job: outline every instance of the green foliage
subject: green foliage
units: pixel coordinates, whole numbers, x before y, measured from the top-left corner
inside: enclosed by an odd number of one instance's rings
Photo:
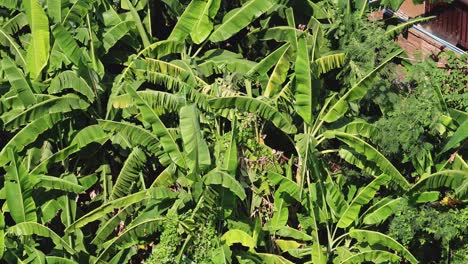
[[[396,263],[426,261],[425,253],[432,250],[437,258],[462,262],[467,249],[464,243],[468,178],[465,158],[466,128],[466,80],[463,67],[467,59],[446,55],[447,69],[436,69],[434,63],[408,64],[402,52],[391,39],[408,24],[385,28],[387,22],[370,22],[365,19],[370,8],[367,1],[320,1],[120,0],[65,0],[29,1],[0,0],[0,233],[0,255],[4,263]],[[402,79],[400,61],[406,62],[407,80]],[[442,246],[427,250],[431,239]],[[401,1],[381,1],[381,5],[398,5]],[[403,225],[407,233],[400,232],[396,226]]]
[[[394,110],[376,122],[375,125],[380,129],[380,133],[375,140],[381,148],[383,152],[389,155],[399,155],[404,154],[404,161],[406,161],[422,152],[432,151],[432,145],[427,143],[431,141],[431,137],[437,139],[436,125],[438,124],[441,113],[435,104],[433,97],[428,96],[423,93],[419,93],[405,98],[401,98],[401,101],[395,106]]]
[[[405,245],[413,249],[416,254],[420,256],[422,261],[437,261],[437,263],[445,263],[446,260],[451,259],[455,263],[463,263],[467,256],[457,256],[451,251],[463,250],[466,244],[463,242],[468,232],[466,225],[468,214],[466,208],[459,209],[455,208],[451,209],[447,209],[442,207],[426,206],[420,208],[416,208],[405,206],[396,209],[395,217],[391,221],[389,227],[389,234],[399,240]],[[440,251],[433,251],[428,254],[424,249],[427,247],[441,247]]]
[[[159,242],[154,246],[153,251],[149,259],[144,262],[150,264],[163,263],[175,263],[179,247],[181,246],[182,242],[181,234],[178,231],[178,227],[179,225],[177,216],[168,216],[165,222],[162,227],[163,230],[159,238]]]

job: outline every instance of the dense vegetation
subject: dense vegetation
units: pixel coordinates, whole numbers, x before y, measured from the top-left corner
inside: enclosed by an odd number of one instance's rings
[[[440,70],[434,62],[409,60],[392,39],[408,25],[391,18],[381,22],[369,22],[366,15],[379,4],[397,6],[400,1],[383,1],[370,7],[366,1],[248,0],[229,1],[213,0],[75,0],[0,0],[0,189],[0,256],[5,263],[419,263],[467,263],[468,248],[466,241],[468,233],[466,139],[468,132],[467,56],[443,55],[448,67]]]

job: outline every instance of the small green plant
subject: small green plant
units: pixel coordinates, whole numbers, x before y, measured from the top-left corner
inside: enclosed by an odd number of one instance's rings
[[[437,204],[432,206],[428,205],[418,208],[406,205],[399,208],[396,213],[389,226],[389,235],[397,239],[407,246],[411,248],[422,262],[436,261],[440,263],[466,263],[466,255],[459,254],[466,250],[466,240],[468,236],[468,228],[466,224],[468,221],[468,208],[447,208],[448,205]],[[433,248],[429,253],[426,248]]]
[[[177,258],[178,253],[183,241],[182,235],[179,231],[179,225],[177,216],[173,214],[167,216],[167,218],[162,226],[162,230],[161,234],[159,238],[159,242],[155,245],[150,256],[145,262],[147,264],[172,263],[175,263]]]

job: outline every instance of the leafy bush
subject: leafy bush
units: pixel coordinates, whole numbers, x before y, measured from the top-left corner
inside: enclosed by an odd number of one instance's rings
[[[394,34],[404,27],[385,28],[387,24],[367,22],[368,1],[304,1],[265,0],[231,1],[209,0],[176,1],[118,0],[36,1],[0,1],[0,181],[0,256],[5,263],[364,263],[417,263],[420,251],[397,232],[393,223],[409,224],[405,213],[397,210],[399,204],[409,204],[408,213],[419,214],[425,204],[441,202],[438,197],[449,193],[457,205],[457,212],[426,211],[455,226],[440,229],[425,220],[414,231],[416,237],[437,239],[444,234],[449,234],[451,253],[439,255],[455,258],[467,249],[456,235],[464,232],[461,226],[467,198],[467,165],[463,155],[467,123],[462,101],[449,96],[463,96],[460,88],[438,92],[425,81],[414,77],[409,90],[398,89],[394,70],[404,57],[403,51],[392,44]],[[381,1],[385,5],[397,5],[400,1]],[[402,164],[403,157],[412,161]]]

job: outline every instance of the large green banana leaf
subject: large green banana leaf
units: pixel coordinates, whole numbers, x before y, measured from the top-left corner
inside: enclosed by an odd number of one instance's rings
[[[9,140],[0,152],[0,166],[5,165],[8,161],[8,156],[7,149],[11,148],[18,152],[22,151],[25,147],[32,143],[44,132],[52,128],[56,124],[61,121],[65,120],[64,116],[59,113],[54,113],[56,114],[46,115],[35,120],[30,123],[23,128],[18,132]]]
[[[82,77],[78,76],[78,74],[73,71],[64,71],[56,75],[52,80],[48,90],[49,94],[56,94],[61,92],[66,89],[71,88],[76,92],[81,94],[87,97],[88,101],[92,103],[95,99],[95,93]]]
[[[357,264],[366,262],[381,263],[400,263],[399,261],[401,258],[397,255],[394,254],[387,251],[379,250],[373,250],[369,251],[366,251],[355,254],[350,257],[343,260],[344,261],[338,262],[341,264]]]
[[[26,0],[24,3],[25,9],[28,19],[29,25],[31,29],[31,41],[27,49],[26,62],[27,62],[26,67],[30,75],[31,79],[39,79],[42,70],[46,65],[49,57],[50,45],[49,23],[48,18],[43,9],[37,0]]]
[[[134,183],[138,181],[139,177],[142,172],[142,168],[146,161],[146,156],[144,152],[139,148],[135,147],[129,155],[124,163],[122,168],[113,187],[110,197],[112,199],[116,199],[127,196],[131,192],[131,188]]]
[[[85,109],[90,105],[81,99],[77,96],[73,94],[68,94],[60,97],[54,97],[50,99],[35,104],[24,110],[14,111],[8,112],[1,116],[4,123],[4,127],[9,129],[16,128],[24,125],[45,115],[48,115],[56,113],[66,113],[76,109]]]
[[[365,205],[371,201],[376,194],[381,185],[386,184],[391,178],[387,175],[383,174],[375,179],[370,183],[359,191],[353,199],[347,209],[345,210],[337,224],[337,226],[341,228],[345,228],[352,224],[357,218],[359,214],[361,207]]]
[[[369,83],[376,75],[379,70],[389,62],[404,51],[400,49],[388,55],[386,59],[378,66],[367,74],[361,79],[349,90],[335,103],[331,106],[328,111],[323,118],[326,122],[330,123],[335,121],[342,117],[347,111],[349,107],[348,103],[360,100],[366,93],[369,87]]]
[[[354,229],[349,232],[349,235],[357,240],[357,241],[366,243],[370,245],[376,245],[376,244],[380,245],[385,246],[390,249],[394,250],[399,253],[407,260],[411,263],[418,263],[417,259],[402,245],[392,238],[382,233],[373,231],[367,230]]]
[[[210,152],[207,144],[205,140],[203,139],[199,122],[198,109],[193,105],[188,105],[181,108],[179,113],[180,117],[180,127],[182,139],[184,143],[184,150],[187,156],[187,164],[190,170],[195,173],[207,169],[211,165],[211,161]]]
[[[254,19],[258,17],[270,9],[277,1],[275,0],[250,0],[242,5],[240,8],[232,10],[224,16],[222,24],[216,27],[209,39],[213,42],[218,42],[226,40],[231,37],[238,32],[251,23]]]
[[[56,246],[64,248],[68,253],[72,254],[76,253],[74,249],[55,232],[49,228],[45,226],[35,222],[22,222],[24,223],[19,223],[7,229],[7,234],[12,234],[18,236],[25,236],[36,235],[51,238]]]
[[[289,59],[289,55],[288,53],[289,49],[285,49],[285,50],[279,59],[271,74],[270,79],[269,77],[268,83],[264,92],[264,96],[267,97],[272,97],[276,96],[279,91],[280,91],[282,87],[281,86],[285,81],[287,77],[287,72],[288,74],[290,64]]]
[[[33,181],[31,177],[28,173],[25,167],[17,155],[12,149],[8,149],[10,164],[5,168],[6,172],[5,177],[6,202],[10,211],[10,214],[16,223],[29,222],[37,222],[36,207],[35,201],[32,196],[33,186]]]
[[[226,97],[213,99],[209,100],[210,108],[216,109],[235,108],[239,110],[248,112],[255,113],[261,117],[272,122],[275,126],[282,130],[286,133],[293,133],[297,130],[292,123],[286,117],[273,107],[262,101],[261,100],[252,98],[238,96],[236,97]]]
[[[154,133],[158,137],[163,148],[169,155],[174,162],[179,166],[186,169],[186,161],[184,155],[180,151],[175,139],[164,124],[160,119],[153,109],[149,107],[148,103],[143,100],[132,87],[127,87],[127,91],[133,99],[136,105],[140,111],[144,121],[151,125]]]
[[[355,151],[360,154],[366,157],[367,160],[374,162],[377,167],[384,173],[390,176],[392,181],[393,181],[405,189],[409,188],[410,184],[397,168],[377,150],[369,144],[361,139],[353,135],[341,132],[335,131],[330,131],[330,133],[327,132],[325,136],[328,137],[335,137],[345,143]]]
[[[297,112],[303,119],[306,124],[312,125],[313,119],[313,98],[311,74],[309,54],[309,50],[308,50],[305,36],[303,36],[298,38],[298,48],[296,61],[295,66],[295,79],[296,83],[295,100],[295,108]]]
[[[203,180],[206,185],[220,185],[227,189],[236,195],[242,200],[246,199],[246,194],[243,187],[232,175],[225,172],[214,169],[208,173],[204,176]]]
[[[4,56],[1,65],[3,70],[5,73],[7,79],[15,90],[19,98],[22,102],[25,107],[35,103],[36,99],[34,96],[33,92],[23,73],[16,65],[13,60],[6,56]]]

